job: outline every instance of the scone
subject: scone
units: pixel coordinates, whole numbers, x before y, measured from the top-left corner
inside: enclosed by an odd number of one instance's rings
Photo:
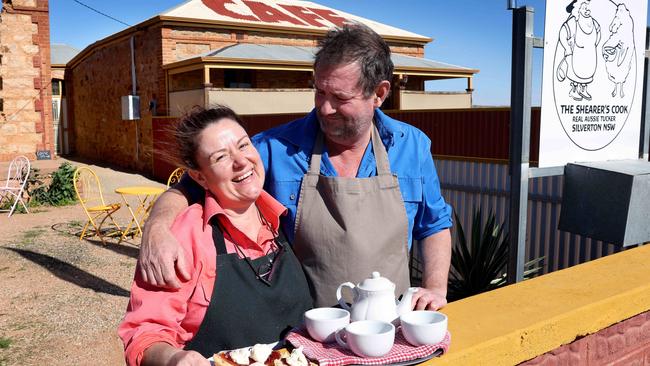
[[[242,348],[228,351],[224,351],[214,354],[213,358],[215,366],[260,366],[264,365],[271,366],[284,366],[288,365],[283,361],[290,357],[291,353],[285,348],[274,350],[269,346],[267,345],[256,344],[255,346]]]

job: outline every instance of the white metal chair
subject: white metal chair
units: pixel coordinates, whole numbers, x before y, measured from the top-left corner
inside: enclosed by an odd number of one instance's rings
[[[14,212],[17,205],[20,202],[26,211],[29,212],[23,197],[27,180],[29,176],[31,167],[29,159],[24,156],[18,156],[11,161],[8,172],[6,181],[4,186],[0,187],[0,207],[10,207],[8,208],[0,209],[0,212],[9,212],[8,217],[11,217]]]

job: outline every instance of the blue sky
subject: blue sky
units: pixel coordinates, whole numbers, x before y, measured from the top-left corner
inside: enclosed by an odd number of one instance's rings
[[[317,3],[423,35],[435,39],[425,47],[425,58],[466,67],[480,69],[474,80],[474,104],[499,106],[510,105],[511,26],[512,22],[511,12],[506,9],[507,0],[313,0]],[[71,0],[50,0],[51,38],[52,43],[64,43],[80,49],[98,40],[124,29],[124,25],[100,15]],[[134,25],[179,4],[184,0],[81,0],[86,4],[126,23]],[[516,5],[533,7],[535,11],[535,36],[543,37],[545,0],[518,0]],[[542,50],[535,49],[534,53],[533,78],[533,105],[540,105]],[[428,82],[427,90],[465,90],[465,80]],[[548,0],[565,2],[569,4],[570,0]]]

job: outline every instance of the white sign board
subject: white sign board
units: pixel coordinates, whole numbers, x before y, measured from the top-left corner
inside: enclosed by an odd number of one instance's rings
[[[547,0],[545,25],[539,163],[540,167],[560,166],[570,162],[583,162],[638,158],[642,100],[647,6],[647,0]]]

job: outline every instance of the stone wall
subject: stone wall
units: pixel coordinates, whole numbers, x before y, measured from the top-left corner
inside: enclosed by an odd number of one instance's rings
[[[109,162],[120,166],[145,172],[151,171],[151,118],[154,113],[149,107],[151,102],[160,100],[159,96],[165,95],[165,76],[161,67],[161,45],[160,28],[151,28],[133,33],[136,71],[136,93],[140,98],[140,120],[132,121],[123,121],[121,114],[121,97],[132,94],[131,52],[129,35],[113,40],[107,44],[94,48],[87,53],[81,62],[75,62],[66,72],[66,82],[69,107],[69,118],[74,134],[72,150],[79,155],[97,162]]]
[[[18,155],[25,155],[31,159],[35,159],[37,151],[47,151],[54,157],[54,149],[51,101],[50,43],[49,32],[49,9],[47,0],[2,0],[3,6],[0,15],[0,97],[2,107],[0,111],[0,161],[7,161]]]
[[[645,312],[599,331],[593,334],[578,339],[573,342],[521,364],[527,366],[586,365],[590,366],[603,365],[650,365],[650,312]]]

